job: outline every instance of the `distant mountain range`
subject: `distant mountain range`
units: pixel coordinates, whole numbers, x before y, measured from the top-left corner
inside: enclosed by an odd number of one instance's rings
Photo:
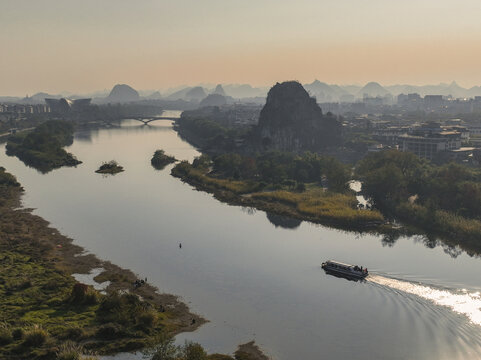
[[[454,98],[469,98],[477,96],[481,96],[481,86],[476,86],[468,89],[460,86],[455,82],[449,84],[443,83],[436,85],[424,85],[420,86],[408,85],[399,85],[383,86],[376,82],[369,82],[363,87],[355,85],[328,85],[317,80],[312,83],[304,85],[306,89],[311,95],[316,97],[318,102],[341,101],[347,99],[351,96],[355,98],[362,98],[366,95],[371,97],[384,96],[396,96],[400,94],[404,94],[417,93],[422,96],[429,95],[436,95],[451,96]]]
[[[66,97],[74,99],[92,97],[94,102],[99,103],[113,102],[112,103],[137,101],[142,100],[182,100],[195,103],[199,103],[211,94],[225,96],[232,101],[240,99],[253,102],[260,103],[265,101],[269,87],[254,87],[248,84],[223,84],[199,86],[183,86],[162,93],[154,90],[146,91],[138,91],[125,84],[118,84],[109,92],[105,90],[83,95],[74,95],[50,94],[42,92],[24,98],[8,96],[0,97],[0,102],[5,102],[31,104],[44,103],[44,98],[57,98]],[[400,94],[417,93],[422,96],[429,95],[436,95],[451,96],[455,98],[470,98],[481,95],[481,86],[475,86],[471,88],[464,88],[453,82],[449,84],[443,83],[436,85],[424,85],[420,86],[410,85],[399,85],[383,86],[376,82],[370,82],[363,86],[357,85],[343,85],[329,84],[316,80],[311,83],[302,85],[310,95],[316,98],[318,103],[327,102],[336,102],[340,101],[351,102],[366,96],[373,97],[396,96]]]

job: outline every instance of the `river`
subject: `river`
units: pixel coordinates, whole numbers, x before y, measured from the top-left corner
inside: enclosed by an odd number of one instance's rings
[[[67,149],[84,162],[76,168],[62,168],[43,175],[0,150],[0,164],[17,177],[24,187],[23,205],[41,216],[88,251],[145,277],[162,291],[179,295],[192,309],[210,321],[195,332],[178,335],[177,341],[191,340],[200,342],[210,352],[232,353],[239,343],[255,340],[268,355],[280,360],[293,359],[481,359],[481,309],[480,287],[481,260],[428,242],[421,237],[400,238],[394,243],[375,235],[361,235],[304,222],[288,221],[259,211],[223,204],[208,194],[197,191],[170,175],[171,165],[159,172],[150,166],[150,158],[159,147],[179,159],[191,160],[200,153],[177,136],[170,121],[157,121],[145,126],[136,121],[124,121],[121,127],[77,132],[74,143]],[[367,266],[371,274],[366,282],[354,282],[324,274],[319,265],[328,258]],[[116,159],[126,171],[111,177],[93,173],[102,162]],[[133,357],[125,354],[118,359]]]

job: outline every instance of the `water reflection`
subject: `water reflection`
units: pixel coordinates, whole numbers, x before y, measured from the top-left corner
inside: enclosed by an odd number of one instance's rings
[[[120,128],[92,130],[89,141],[76,141],[68,150],[85,162],[77,168],[62,168],[46,175],[37,174],[17,160],[0,153],[0,161],[25,186],[24,206],[30,207],[90,252],[145,276],[162,291],[177,294],[197,312],[211,321],[195,332],[179,335],[178,340],[200,341],[211,352],[232,352],[238,344],[254,339],[278,360],[335,358],[368,360],[373,359],[480,359],[481,349],[477,346],[481,328],[468,322],[475,319],[481,262],[449,248],[427,248],[422,237],[414,238],[402,230],[383,236],[332,229],[321,225],[283,219],[254,209],[226,205],[171,176],[169,169],[155,171],[149,163],[153,153],[158,147],[179,159],[192,160],[199,152],[179,139],[176,132],[159,121],[146,127],[127,120]],[[360,283],[325,275],[320,268],[321,261],[330,258],[366,265],[374,275],[395,273],[398,283],[382,279],[376,282]],[[127,169],[122,175],[104,179],[94,173],[100,162],[114,158]],[[405,285],[406,279],[414,279],[418,288]],[[469,302],[469,309],[463,312],[462,301]],[[443,305],[442,296],[449,298],[449,306]]]
[[[267,212],[266,214],[267,218],[271,224],[273,224],[276,228],[279,227],[286,229],[294,229],[298,228],[301,224],[303,220],[300,220],[271,213]]]
[[[387,246],[388,247],[393,247],[400,237],[401,237],[401,233],[397,232],[391,232],[384,234],[381,240],[381,243],[383,247]]]
[[[241,208],[242,212],[243,212],[249,215],[254,215],[257,211],[257,209],[253,207],[249,207],[243,206]]]
[[[338,278],[343,279],[354,282],[366,282],[366,279],[362,278],[355,277],[347,275],[348,274],[343,274],[331,271],[328,269],[323,269],[326,274],[330,276],[333,276]]]

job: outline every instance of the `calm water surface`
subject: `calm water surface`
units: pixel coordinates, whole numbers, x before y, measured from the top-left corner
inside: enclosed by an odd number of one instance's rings
[[[195,332],[179,335],[178,341],[191,340],[200,342],[211,352],[232,352],[239,343],[255,340],[269,355],[279,359],[481,359],[481,309],[480,286],[481,261],[461,253],[455,259],[439,246],[433,248],[425,247],[422,238],[401,238],[393,246],[377,236],[362,236],[308,223],[285,222],[264,212],[226,205],[170,176],[171,165],[161,172],[151,168],[150,161],[153,152],[160,148],[179,159],[192,160],[199,152],[179,138],[168,121],[158,121],[145,126],[135,121],[126,121],[118,128],[79,132],[69,150],[84,162],[76,168],[64,168],[42,175],[1,151],[0,164],[16,175],[26,191],[22,202],[88,251],[146,277],[162,291],[177,294],[196,312],[211,321]],[[367,266],[372,274],[367,282],[353,282],[327,275],[320,269],[320,263],[328,258]],[[117,160],[127,171],[114,176],[104,177],[93,172],[100,164],[111,159]]]

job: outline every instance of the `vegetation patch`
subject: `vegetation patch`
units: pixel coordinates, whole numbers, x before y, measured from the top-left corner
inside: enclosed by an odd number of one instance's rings
[[[170,156],[165,154],[164,150],[156,150],[151,160],[151,163],[154,168],[158,170],[162,170],[166,166],[177,161],[174,156]]]
[[[284,204],[295,208],[299,213],[307,216],[311,219],[317,219],[317,221],[327,220],[346,225],[357,227],[369,225],[377,225],[384,222],[383,217],[379,211],[375,210],[366,210],[357,208],[357,199],[351,194],[334,193],[329,191],[324,191],[317,186],[310,185],[306,191],[300,193],[284,190],[269,192],[252,193],[252,198],[275,203]]]
[[[374,202],[377,207],[387,213],[399,218],[408,224],[414,225],[431,234],[437,235],[450,244],[459,245],[469,252],[481,253],[481,170],[454,163],[437,166],[412,154],[392,150],[370,154],[358,164],[356,171],[357,175],[363,182],[363,190]]]
[[[95,172],[97,173],[104,174],[109,174],[113,175],[124,171],[123,167],[118,164],[115,160],[112,160],[107,162],[103,162],[100,166]]]
[[[27,165],[32,167],[44,173],[63,166],[76,166],[82,162],[78,160],[73,155],[65,151],[63,147],[72,144],[74,128],[72,124],[68,122],[59,120],[51,120],[38,125],[32,132],[24,132],[13,135],[9,138],[6,147],[7,155],[16,156]]]
[[[307,184],[290,179],[286,179],[280,184],[266,183],[254,175],[249,179],[220,178],[215,170],[218,159],[214,159],[214,172],[209,172],[209,159],[204,155],[194,160],[193,165],[183,160],[172,169],[172,175],[178,177],[201,190],[213,193],[217,199],[233,204],[253,207],[273,213],[299,219],[357,230],[377,227],[385,221],[379,211],[358,209],[356,199],[353,193],[348,191],[341,193],[326,190],[316,182]],[[227,164],[221,168],[227,168]],[[231,169],[231,173],[236,171]]]
[[[268,360],[268,357],[264,355],[260,349],[255,345],[254,341],[239,346],[233,357],[223,354],[212,354],[208,355],[204,348],[198,343],[186,341],[184,345],[179,346],[175,344],[174,338],[164,334],[162,334],[156,338],[152,345],[143,351],[144,357],[153,359],[154,360]]]

